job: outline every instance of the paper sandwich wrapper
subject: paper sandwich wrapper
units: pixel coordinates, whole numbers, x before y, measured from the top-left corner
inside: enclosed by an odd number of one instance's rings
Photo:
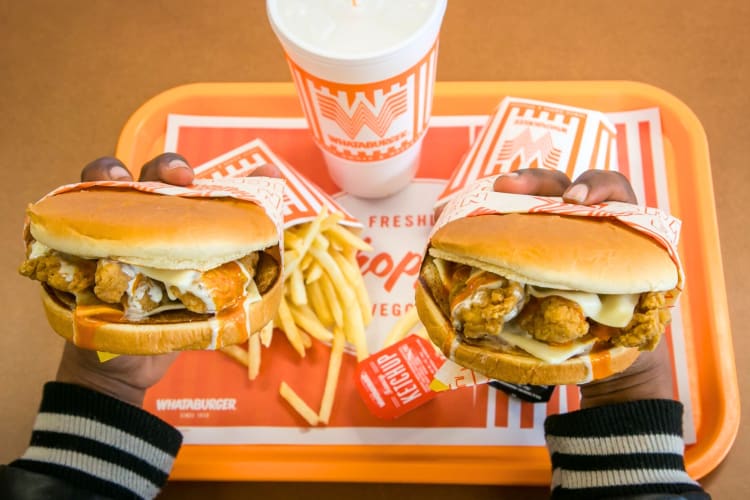
[[[463,189],[478,179],[525,168],[541,168],[562,171],[572,179],[589,169],[617,170],[616,128],[604,114],[597,111],[541,101],[507,96],[499,104],[489,118],[480,135],[472,144],[468,152],[447,183],[442,193],[438,196],[437,205],[441,206]]]
[[[659,209],[619,202],[610,202],[587,206],[563,202],[561,198],[503,193],[494,191],[494,183],[498,175],[478,180],[449,200],[430,234],[430,239],[438,229],[455,220],[479,215],[521,213],[550,214],[581,217],[607,218],[616,220],[654,239],[667,250],[678,271],[677,294],[681,291],[684,278],[682,267],[677,250],[681,225],[680,220]],[[487,377],[446,359],[445,363],[437,371],[431,386],[431,390],[438,391],[480,384],[490,381]],[[667,296],[667,302],[672,303],[676,298]]]
[[[337,213],[343,216],[339,224],[353,228],[362,228],[361,223],[330,196],[284,161],[261,139],[255,139],[194,168],[196,178],[213,179],[221,179],[246,176],[256,169],[266,164],[272,164],[279,168],[286,183],[286,189],[284,190],[283,221],[284,229],[312,220],[325,208],[331,213]]]

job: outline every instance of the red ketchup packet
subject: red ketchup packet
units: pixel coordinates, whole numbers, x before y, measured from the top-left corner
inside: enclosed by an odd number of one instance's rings
[[[428,341],[416,335],[410,335],[402,340],[376,353],[359,363],[357,367],[355,380],[358,391],[369,410],[379,418],[394,419],[432,400],[438,394],[429,387],[436,372],[445,361]]]

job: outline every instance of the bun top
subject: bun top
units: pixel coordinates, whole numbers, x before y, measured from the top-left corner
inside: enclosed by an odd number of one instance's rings
[[[651,238],[615,221],[597,218],[535,214],[483,215],[458,219],[440,228],[431,239],[430,255],[474,266],[524,283],[551,288],[575,290],[605,294],[641,293],[648,291],[671,291],[678,283],[678,270],[665,248]]]
[[[166,269],[195,269],[204,271],[248,254],[278,244],[278,233],[274,223],[259,205],[230,198],[191,198],[153,194],[127,189],[90,189],[79,191],[69,192],[46,198],[28,207],[29,229],[34,239],[55,250],[87,258],[113,258],[131,264]]]

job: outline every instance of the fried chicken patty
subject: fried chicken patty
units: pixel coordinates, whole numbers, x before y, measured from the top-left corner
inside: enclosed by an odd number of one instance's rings
[[[450,311],[455,325],[461,325],[464,337],[472,339],[476,339],[491,335],[497,335],[502,329],[504,323],[516,315],[523,305],[524,296],[523,287],[520,283],[500,277],[484,271],[477,272],[467,265],[458,265],[453,272],[452,280],[456,285],[449,293]]]
[[[231,307],[237,303],[248,283],[255,276],[255,267],[259,260],[257,252],[238,260],[226,263],[216,268],[207,271],[197,278],[199,282],[198,286],[200,290],[211,296],[214,304],[207,304],[203,298],[189,291],[183,291],[174,286],[169,287],[169,293],[185,304],[188,309],[194,312],[201,313],[214,312],[208,309],[221,310]]]
[[[97,264],[93,261],[54,252],[31,258],[27,258],[21,265],[19,272],[25,276],[48,284],[52,287],[62,291],[75,294],[91,287],[94,283]]]
[[[59,291],[70,293],[77,296],[94,294],[99,301],[114,304],[121,304],[128,315],[140,316],[166,305],[181,305],[190,311],[199,314],[209,314],[235,306],[250,281],[254,280],[259,293],[265,293],[280,276],[280,269],[275,259],[264,252],[254,252],[236,261],[229,262],[205,272],[194,271],[193,280],[184,287],[169,286],[138,271],[138,267],[107,259],[83,259],[49,249],[44,251],[32,250],[33,244],[29,248],[27,258],[19,268],[20,274],[42,282]]]
[[[498,337],[506,323],[512,322],[537,340],[552,344],[565,344],[577,339],[591,338],[591,325],[596,323],[587,317],[579,304],[562,296],[531,297],[523,284],[486,271],[481,271],[466,265],[443,261],[439,264],[429,255],[421,267],[420,278],[440,309],[451,322],[458,334],[468,343],[485,344],[504,344]],[[646,292],[640,296],[629,324],[623,328],[606,327],[607,336],[596,335],[600,340],[627,347],[637,347],[642,350],[654,350],[671,317],[663,292]]]
[[[658,343],[662,333],[671,320],[671,314],[666,305],[665,293],[649,292],[641,295],[630,323],[622,330],[621,334],[612,338],[613,344],[629,347],[638,347],[643,350],[653,350]]]
[[[528,305],[524,307],[518,318],[518,324],[528,333],[538,340],[550,343],[562,344],[586,336],[589,330],[589,324],[581,307],[575,302],[565,298],[553,295],[548,297],[531,299]]]

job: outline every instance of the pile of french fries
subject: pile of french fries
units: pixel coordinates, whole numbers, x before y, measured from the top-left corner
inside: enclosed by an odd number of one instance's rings
[[[273,324],[250,336],[247,350],[239,346],[228,346],[221,350],[229,356],[247,366],[249,379],[253,380],[259,375],[261,364],[261,348],[270,346],[274,326],[283,331],[287,340],[302,358],[314,339],[330,346],[331,352],[325,384],[318,412],[314,410],[298,396],[285,381],[280,385],[280,395],[312,426],[328,423],[331,415],[344,351],[350,347],[359,362],[369,356],[365,335],[366,328],[372,319],[371,304],[356,257],[358,251],[371,251],[371,246],[352,231],[339,223],[344,216],[324,209],[315,219],[284,229],[284,296]]]

